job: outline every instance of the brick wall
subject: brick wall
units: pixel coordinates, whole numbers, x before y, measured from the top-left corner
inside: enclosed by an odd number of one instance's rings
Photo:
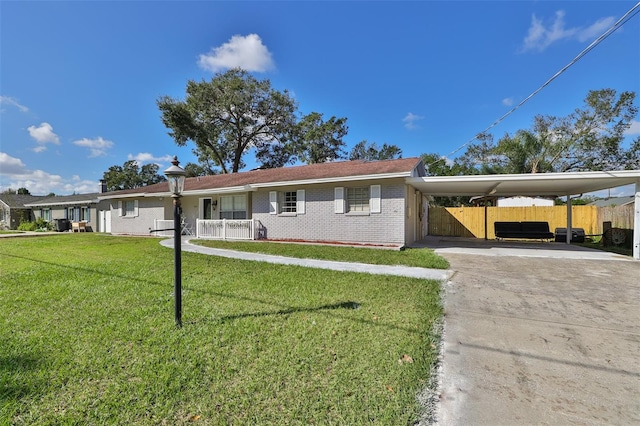
[[[405,243],[405,185],[401,180],[391,184],[387,183],[381,185],[381,213],[374,213],[363,215],[338,214],[334,212],[334,187],[339,186],[363,186],[373,184],[371,182],[325,185],[289,188],[272,188],[276,191],[305,189],[305,214],[289,215],[269,215],[269,190],[265,189],[252,193],[252,217],[259,221],[264,231],[264,237],[271,239],[299,239],[309,241],[330,241],[387,244],[397,244],[401,245]]]
[[[111,234],[142,235],[150,235],[149,230],[154,228],[154,223],[155,219],[165,219],[165,212],[169,211],[167,219],[172,219],[171,198],[165,198],[161,200],[158,198],[138,198],[138,216],[129,217],[127,216],[120,216],[118,206],[118,201],[114,199],[111,203]],[[122,199],[123,204],[127,200],[134,200],[132,199]]]

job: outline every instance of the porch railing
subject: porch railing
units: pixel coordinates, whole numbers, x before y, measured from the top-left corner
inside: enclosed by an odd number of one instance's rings
[[[206,220],[196,219],[196,238],[223,239],[253,240],[255,232],[255,223],[253,219],[245,220],[233,220],[229,219],[215,220]]]

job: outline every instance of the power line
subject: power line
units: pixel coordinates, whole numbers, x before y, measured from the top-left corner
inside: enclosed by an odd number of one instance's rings
[[[487,132],[491,129],[496,126],[522,106],[558,77],[599,44],[636,15],[640,12],[640,2],[639,2],[628,11],[615,23],[588,46],[584,49],[571,61],[556,73],[533,92],[514,107],[495,121],[489,126],[481,132],[477,133],[474,137],[446,155],[447,158],[460,150],[475,140],[478,134],[482,134]],[[427,168],[443,159],[441,158],[426,165]]]

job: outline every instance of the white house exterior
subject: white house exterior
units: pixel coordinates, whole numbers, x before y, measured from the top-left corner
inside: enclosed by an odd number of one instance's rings
[[[497,207],[518,207],[541,206],[554,206],[554,199],[538,197],[530,197],[514,196],[516,197],[497,198]]]
[[[345,161],[191,178],[186,180],[182,199],[184,231],[202,238],[292,240],[404,246],[426,237],[426,196],[467,196],[481,194],[494,197],[566,195],[569,201],[567,205],[567,229],[571,229],[571,196],[635,183],[633,254],[635,259],[640,259],[640,194],[640,170],[596,172],[551,173],[512,175],[426,176],[423,162],[418,158],[380,161]],[[115,234],[148,235],[153,230],[172,228],[173,224],[173,206],[167,182],[141,188],[100,194],[97,199],[107,207],[101,216],[108,217],[106,229]],[[171,232],[165,231],[155,235],[171,236]]]
[[[402,246],[423,238],[422,194],[405,182],[405,178],[424,176],[423,163],[417,158],[403,159],[371,162],[361,161],[337,162],[200,177],[187,179],[181,202],[185,232],[204,238],[228,238],[339,242],[361,244]],[[172,228],[173,206],[167,183],[163,182],[143,188],[100,194],[99,199],[109,203],[111,219],[111,234],[149,235],[151,230]],[[165,231],[158,235],[171,235]]]

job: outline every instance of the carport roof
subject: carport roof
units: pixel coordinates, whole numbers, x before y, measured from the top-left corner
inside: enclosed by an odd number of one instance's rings
[[[481,195],[504,196],[561,196],[582,194],[636,183],[640,183],[640,170],[630,170],[626,171],[612,171],[524,174],[469,175],[465,176],[407,177],[406,182],[427,195],[440,196],[466,196]]]

